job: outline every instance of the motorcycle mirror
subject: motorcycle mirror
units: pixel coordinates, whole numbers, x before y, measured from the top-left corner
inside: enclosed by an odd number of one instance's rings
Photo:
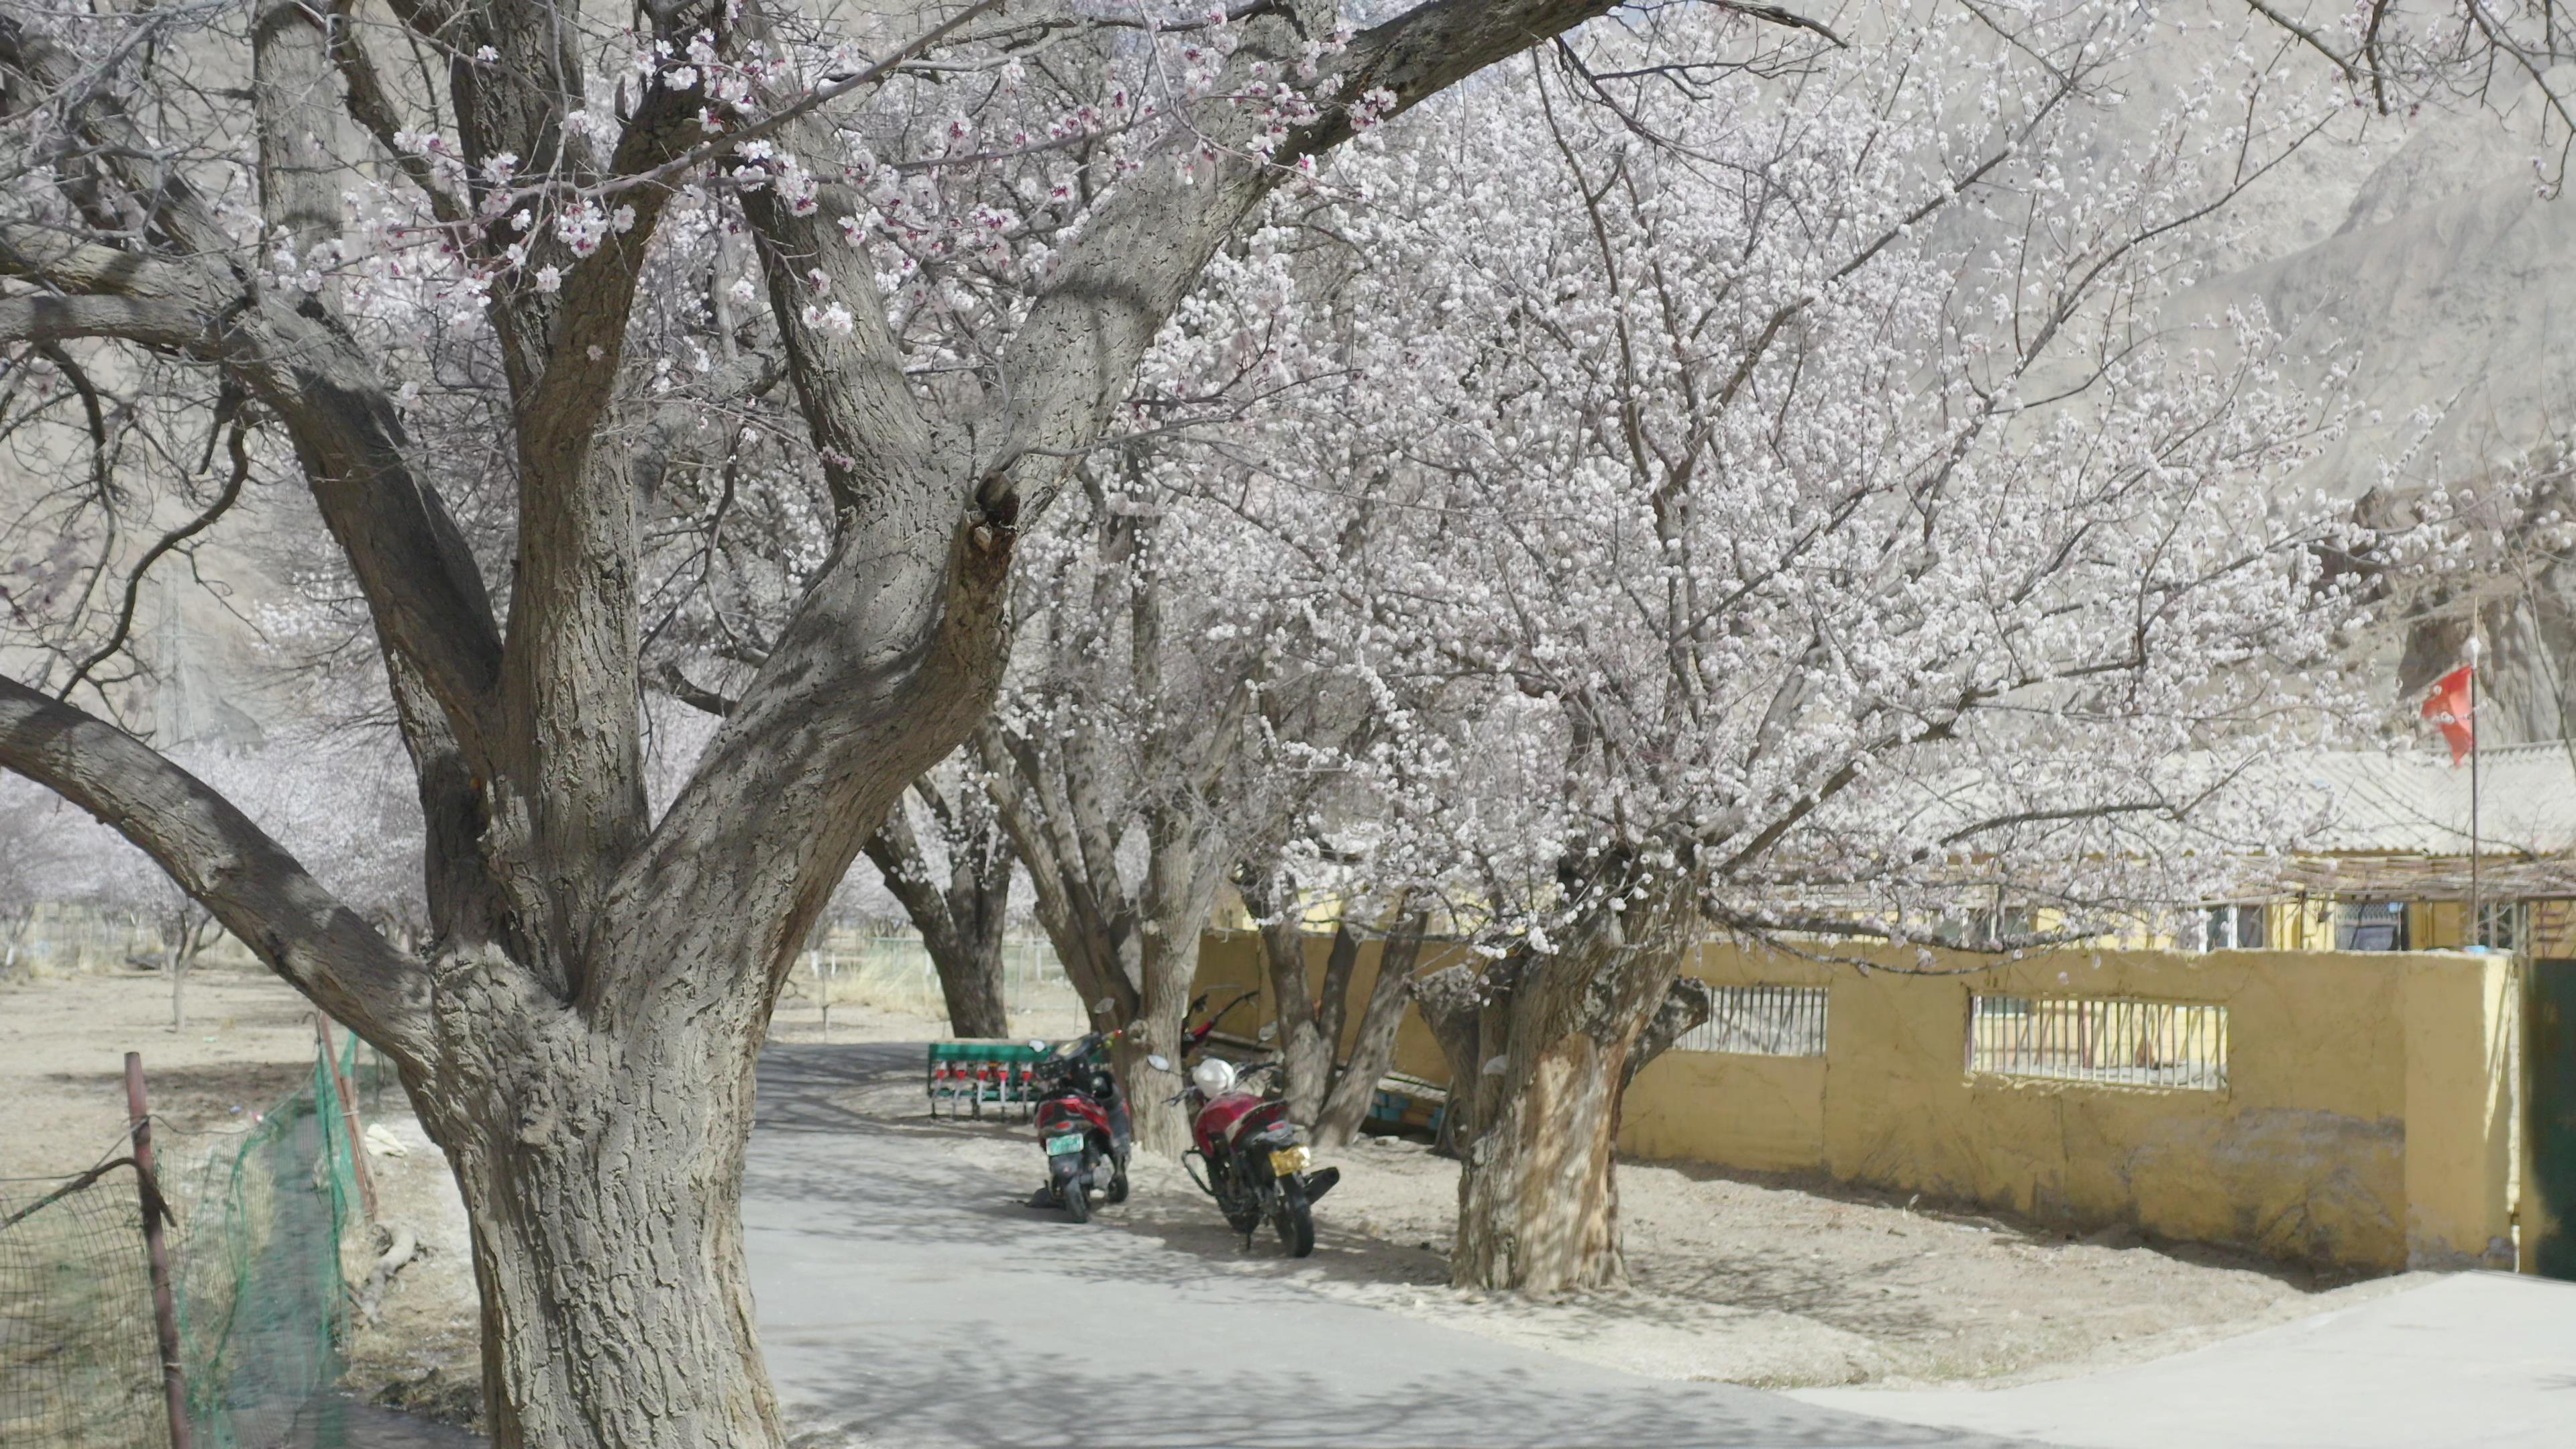
[[[1149,1066],[1159,1072],[1168,1072],[1172,1070],[1172,1064],[1170,1059],[1158,1053],[1148,1055],[1146,1059]]]
[[[1260,1041],[1267,1042],[1273,1040],[1278,1034],[1278,1025],[1275,1021],[1263,1024],[1259,1029],[1257,1035]]]

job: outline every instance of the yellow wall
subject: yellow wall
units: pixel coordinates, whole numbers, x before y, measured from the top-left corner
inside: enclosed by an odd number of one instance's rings
[[[2513,982],[2510,958],[2446,953],[2062,951],[2009,962],[1935,952],[1942,975],[1828,964],[1715,943],[1700,951],[1692,972],[1717,983],[1827,986],[1827,1055],[1816,1059],[1671,1051],[1642,1072],[1625,1097],[1620,1150],[1631,1157],[1690,1160],[1749,1170],[1820,1171],[1842,1180],[1998,1207],[2084,1231],[2123,1222],[2169,1238],[2243,1245],[2278,1257],[2379,1269],[2510,1261],[2510,1207],[2517,1177],[2512,1100]],[[1968,1074],[1964,1042],[1971,993],[2215,1003],[2228,1007],[2229,1083],[2223,1091],[2134,1088]],[[1249,935],[1209,935],[1201,984],[1259,981],[1257,942]],[[1408,1014],[1396,1069],[1439,1082],[1446,1068],[1418,1014]],[[1354,974],[1354,1010],[1374,975],[1378,947],[1369,943]],[[1267,1017],[1266,1004],[1227,1024],[1246,1033]],[[1329,938],[1308,942],[1318,980]],[[1916,963],[1912,950],[1883,955],[1891,969]],[[1426,951],[1425,970],[1455,958]]]
[[[1260,997],[1227,1017],[1221,1027],[1229,1034],[1247,1038],[1276,1016],[1257,932],[1247,930],[1213,930],[1203,933],[1196,991],[1214,993],[1209,1008],[1221,1007],[1241,989],[1258,988]],[[1446,1061],[1421,1014],[1408,1009],[1400,1026],[1392,1069],[1435,1083],[1447,1080]],[[1347,1052],[1356,1038],[1367,1001],[1378,975],[1384,942],[1363,939],[1353,970],[1339,1051]],[[1309,986],[1320,992],[1332,940],[1329,932],[1309,932],[1304,941]],[[1465,960],[1468,948],[1454,943],[1425,943],[1416,964],[1417,976]]]
[[[2083,1228],[2126,1222],[2169,1238],[2242,1244],[2279,1257],[2383,1268],[2506,1259],[2513,1177],[2508,959],[2432,953],[2064,952],[1999,963],[1941,955],[1948,976],[1824,966],[1771,953],[1710,946],[1694,969],[1713,982],[1829,985],[1827,1056],[1822,1061],[1670,1054],[1644,1071],[1628,1093],[1622,1151],[1748,1168],[1817,1167],[1840,1179],[1976,1202]],[[1965,1031],[1971,993],[2216,1003],[2229,1008],[2229,1083],[2222,1092],[2133,1088],[1974,1075],[1965,1070]],[[1773,1105],[1811,1082],[1814,1096],[1791,1107]],[[1736,1103],[1713,1092],[1745,1089]]]
[[[2576,900],[2544,899],[2527,902],[2527,924],[2531,938],[2526,949],[2531,956],[2546,959],[2565,959],[2576,955]]]

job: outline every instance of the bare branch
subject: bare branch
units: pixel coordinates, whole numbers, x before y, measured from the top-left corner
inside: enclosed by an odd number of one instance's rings
[[[0,762],[87,810],[150,855],[191,898],[201,903],[264,962],[320,1006],[401,1061],[418,1066],[432,1056],[428,973],[422,964],[390,945],[371,925],[310,877],[302,865],[228,801],[183,769],[93,716],[0,675]]]
[[[216,500],[202,513],[156,541],[136,564],[128,578],[118,615],[109,638],[75,668],[67,680],[56,690],[56,698],[66,700],[99,664],[117,654],[129,637],[142,585],[151,568],[161,557],[212,526],[237,503],[250,471],[245,428],[235,420],[229,430],[228,448],[233,467]]]

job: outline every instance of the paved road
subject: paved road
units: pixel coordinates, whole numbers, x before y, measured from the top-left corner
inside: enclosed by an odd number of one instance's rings
[[[2074,1379],[1991,1391],[1892,1392],[1851,1389],[1801,1391],[1801,1400],[1918,1421],[2043,1438],[2086,1449],[2161,1449],[2181,1445],[2259,1449],[2562,1449],[2576,1444],[2576,1285],[2486,1272],[2440,1278],[2425,1286],[2166,1358]]]
[[[751,1144],[744,1208],[748,1254],[768,1360],[784,1401],[804,1405],[890,1449],[1165,1449],[1473,1446],[1477,1449],[1745,1446],[1998,1446],[2004,1441],[1873,1418],[1732,1386],[1653,1380],[1523,1350],[1408,1318],[1326,1301],[1279,1281],[1211,1273],[1203,1260],[1125,1232],[1080,1226],[1024,1206],[1035,1173],[997,1177],[942,1152],[943,1132],[861,1119],[833,1106],[832,1095],[868,1073],[919,1069],[922,1048],[774,1045],[760,1062],[760,1124]]]

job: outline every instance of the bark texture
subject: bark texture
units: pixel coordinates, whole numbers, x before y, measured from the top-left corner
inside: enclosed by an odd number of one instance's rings
[[[1293,1119],[1308,1126],[1316,1146],[1344,1146],[1356,1135],[1393,1058],[1397,1034],[1410,1001],[1427,918],[1419,914],[1400,919],[1396,930],[1384,938],[1377,972],[1352,1028],[1351,996],[1363,943],[1346,920],[1336,923],[1319,984],[1309,971],[1307,938],[1300,912],[1256,886],[1246,891],[1247,904],[1265,923],[1260,931],[1263,960],[1272,998],[1277,1006],[1287,1098]]]
[[[745,1011],[725,1011],[651,1032],[604,1032],[521,992],[515,969],[462,955],[440,962],[439,1037],[449,1068],[413,1094],[427,1129],[447,1153],[472,1211],[474,1265],[482,1300],[486,1389],[495,1444],[689,1446],[700,1449],[780,1440],[777,1412],[761,1362],[743,1270],[738,1204],[757,1038]]]
[[[1457,1072],[1451,1088],[1452,1112],[1466,1104],[1458,1139],[1463,1160],[1452,1281],[1461,1287],[1555,1294],[1615,1286],[1624,1282],[1614,1168],[1620,1102],[1633,1059],[1671,992],[1697,924],[1685,892],[1649,887],[1628,896],[1620,910],[1604,903],[1578,918],[1557,951],[1519,953],[1489,968],[1471,991],[1434,990],[1443,1004],[1473,1003],[1471,1036],[1465,1010],[1447,1011],[1442,1035]]]

